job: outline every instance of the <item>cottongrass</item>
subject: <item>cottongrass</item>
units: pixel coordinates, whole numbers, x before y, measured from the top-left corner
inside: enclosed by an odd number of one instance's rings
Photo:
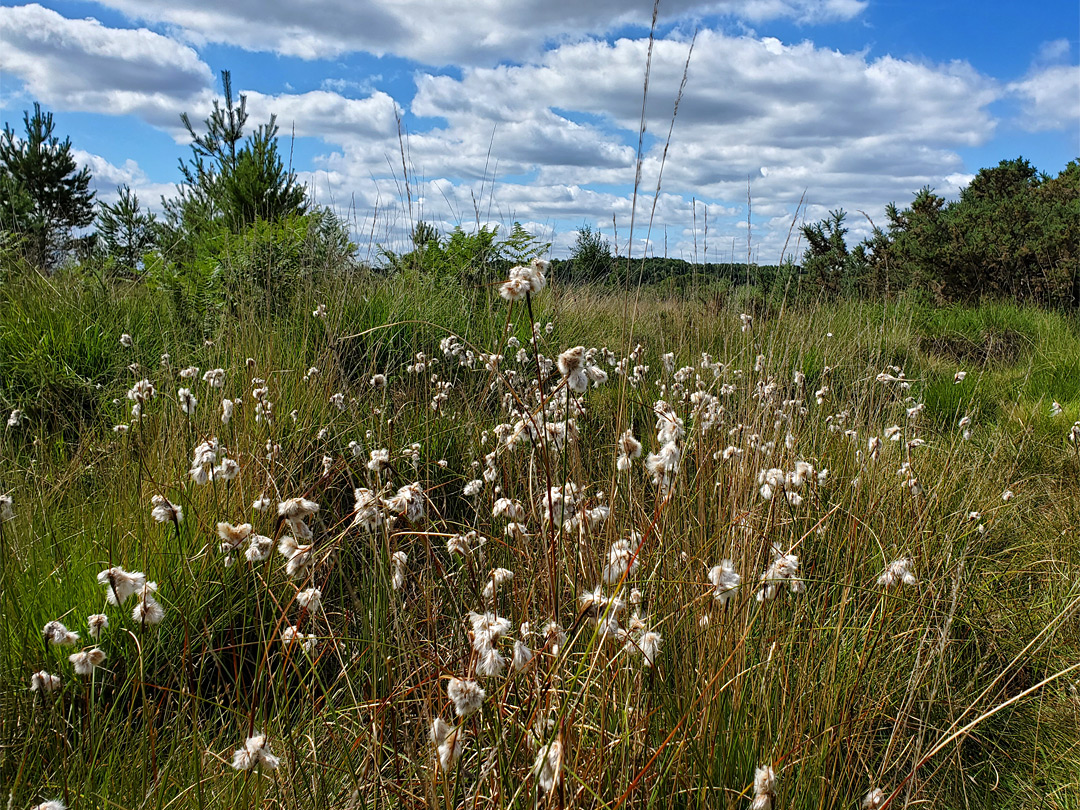
[[[291,795],[314,774],[322,781],[312,806],[343,806],[354,788],[369,802],[498,807],[549,801],[584,806],[657,800],[780,807],[778,772],[785,773],[783,800],[797,805],[828,780],[831,803],[880,808],[884,791],[865,793],[867,771],[892,784],[919,768],[919,730],[944,728],[978,699],[957,677],[958,697],[931,691],[936,678],[954,676],[964,656],[946,657],[920,638],[942,638],[949,655],[964,642],[949,630],[951,593],[966,627],[979,577],[962,577],[987,551],[976,528],[1016,530],[1014,510],[1031,496],[1011,471],[987,469],[987,480],[956,496],[941,481],[981,453],[950,420],[932,429],[918,374],[851,368],[792,370],[784,348],[766,343],[770,317],[745,318],[746,331],[703,353],[659,343],[626,352],[591,345],[556,319],[561,346],[545,340],[544,313],[535,324],[512,322],[490,347],[455,338],[440,351],[414,345],[398,366],[379,353],[345,377],[333,351],[287,363],[260,354],[251,395],[258,410],[236,405],[238,365],[204,373],[203,406],[179,421],[173,408],[152,409],[149,380],[135,404],[148,406],[127,438],[106,437],[124,452],[146,452],[123,502],[144,522],[146,497],[156,490],[172,492],[185,510],[156,495],[150,513],[178,530],[146,536],[135,518],[119,518],[117,547],[93,559],[137,560],[166,587],[168,614],[147,575],[114,566],[98,574],[108,607],[70,588],[70,603],[44,615],[83,616],[96,647],[69,655],[76,676],[116,662],[76,692],[92,712],[103,700],[144,691],[170,735],[190,735],[189,715],[212,729],[219,709],[245,717],[253,730],[286,718],[303,732],[279,741],[289,778],[236,781],[232,807],[309,801]],[[19,688],[36,721],[69,699],[41,699],[72,681],[66,662],[38,638]],[[232,755],[236,770],[280,768],[264,734],[256,734]],[[956,767],[948,762],[913,788],[914,800],[946,804]],[[958,562],[940,538],[958,534],[976,550]],[[160,459],[136,443],[156,430],[169,431]],[[845,762],[866,762],[865,770],[835,765],[835,728],[844,728]],[[47,635],[74,645],[80,634],[63,627]],[[749,769],[778,752],[778,756],[745,787]],[[169,369],[157,375],[163,391],[177,379]],[[219,790],[208,771],[195,784]],[[400,796],[374,797],[390,783]]]
[[[96,640],[99,639],[103,631],[107,629],[109,625],[109,620],[107,614],[91,614],[87,619],[90,636]]]
[[[447,774],[454,768],[461,756],[463,750],[460,727],[451,726],[437,716],[432,722],[429,736],[436,747],[436,765],[439,772]]]
[[[231,766],[238,771],[248,771],[258,767],[273,771],[280,767],[280,759],[272,754],[266,735],[260,734],[247,738],[243,746],[234,752]]]
[[[884,806],[887,797],[884,791],[880,788],[874,788],[869,791],[864,798],[861,804],[862,810],[878,810]]]
[[[143,572],[129,572],[117,565],[100,572],[97,576],[98,583],[106,587],[106,598],[111,605],[121,605],[138,592],[146,585],[146,578]]]
[[[913,561],[909,558],[902,558],[891,562],[877,580],[877,584],[885,588],[891,588],[900,584],[911,586],[917,585],[918,581],[913,568]]]
[[[550,793],[558,787],[562,777],[562,763],[564,752],[562,740],[558,737],[541,747],[536,756],[533,772],[537,779],[540,790],[544,793]]]
[[[51,645],[62,646],[67,646],[74,645],[80,638],[79,633],[69,630],[63,623],[54,620],[47,623],[43,628],[42,633],[45,638]]]
[[[776,797],[775,793],[778,785],[778,776],[771,765],[764,765],[755,770],[753,787],[754,793],[751,805],[751,810],[772,810]]]
[[[29,691],[45,694],[53,693],[60,690],[62,685],[60,677],[44,670],[37,672],[33,673],[30,679]]]
[[[143,626],[160,624],[165,619],[165,610],[155,597],[158,587],[156,582],[146,582],[136,593],[137,600],[132,612],[132,618],[135,623]]]
[[[95,669],[102,666],[107,656],[101,649],[96,647],[89,650],[74,653],[69,656],[69,660],[73,664],[74,670],[77,675],[86,676],[92,675]]]
[[[459,717],[467,717],[479,711],[487,695],[485,691],[475,680],[453,677],[448,681],[447,694],[453,704],[455,713]]]
[[[151,514],[152,518],[158,523],[172,522],[178,524],[183,521],[183,511],[181,506],[173,505],[168,499],[161,495],[154,495],[151,500],[152,505]]]

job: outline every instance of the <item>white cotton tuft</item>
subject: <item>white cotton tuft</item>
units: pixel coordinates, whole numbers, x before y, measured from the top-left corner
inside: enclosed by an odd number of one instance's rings
[[[44,625],[42,632],[44,637],[51,644],[57,646],[68,646],[73,645],[80,639],[80,635],[76,632],[71,631],[62,623],[58,621],[51,621]]]
[[[142,625],[157,625],[163,621],[165,614],[164,608],[158,603],[154,597],[158,587],[156,582],[146,582],[137,593],[137,602],[132,613],[133,620]]]
[[[178,523],[183,521],[182,507],[174,505],[167,500],[164,496],[158,495],[154,495],[151,500],[152,504],[151,515],[156,522],[162,523],[170,521]]]
[[[51,674],[45,670],[41,670],[32,674],[30,681],[30,691],[42,694],[48,694],[58,691],[62,685],[61,680],[58,676]]]
[[[455,712],[458,717],[467,717],[480,709],[486,697],[486,693],[475,680],[467,679],[461,679],[454,677],[449,680],[447,688],[447,694],[454,706]]]
[[[511,665],[514,672],[521,672],[533,660],[534,654],[532,650],[521,640],[515,640]]]
[[[109,621],[107,615],[103,614],[93,614],[88,617],[88,624],[90,636],[95,639],[99,639],[101,634],[109,625]]]
[[[605,584],[614,584],[626,577],[633,577],[639,567],[640,557],[639,550],[641,542],[641,536],[636,532],[631,532],[629,538],[616,540],[609,549],[608,559],[603,571],[603,580]]]
[[[751,806],[751,810],[772,810],[778,780],[777,775],[771,765],[766,765],[755,769],[754,786],[754,796]]]
[[[407,556],[405,552],[399,550],[391,556],[392,577],[391,586],[394,591],[399,591],[403,589],[406,582],[406,574]]]
[[[462,746],[460,740],[460,728],[452,726],[444,721],[439,716],[433,720],[430,732],[430,736],[437,749],[437,756],[436,763],[437,769],[443,773],[448,773],[458,761],[462,752]]]
[[[312,613],[316,612],[320,609],[322,602],[322,593],[320,589],[312,587],[302,590],[297,593],[296,600],[300,607],[305,609]]]
[[[799,576],[800,564],[798,556],[790,553],[784,554],[778,546],[772,548],[774,559],[760,578],[761,587],[756,596],[757,601],[761,602],[774,599],[779,593],[783,585],[787,584],[791,593],[798,594],[805,592],[805,584]]]
[[[103,664],[106,658],[105,653],[97,647],[87,651],[83,651],[69,655],[69,661],[73,664],[75,673],[84,676],[88,676],[92,674],[95,668]]]
[[[234,769],[243,771],[250,770],[256,767],[264,767],[270,770],[277,770],[281,761],[271,753],[269,744],[265,735],[260,734],[248,738],[243,747],[234,752],[232,763]]]
[[[488,601],[492,600],[498,589],[503,585],[513,580],[514,576],[513,572],[507,569],[499,567],[492,570],[487,578],[483,591],[484,599]]]
[[[560,737],[556,736],[554,740],[540,748],[532,770],[537,779],[542,792],[549,793],[555,789],[561,780],[561,768],[563,756],[563,745]]]
[[[726,606],[729,601],[736,596],[741,583],[741,577],[734,569],[732,559],[723,559],[721,564],[710,569],[708,576],[714,587],[713,592],[714,599],[722,606]]]
[[[900,584],[911,586],[916,585],[918,581],[913,568],[913,559],[906,557],[894,561],[887,566],[885,570],[877,579],[877,584],[887,589]]]

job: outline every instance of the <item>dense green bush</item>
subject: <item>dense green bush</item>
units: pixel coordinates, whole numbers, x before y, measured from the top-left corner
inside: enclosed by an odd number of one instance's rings
[[[887,224],[849,252],[845,242],[844,211],[832,211],[828,219],[802,227],[809,246],[802,260],[809,279],[831,294],[843,292],[875,296],[893,294],[902,289],[923,290],[937,303],[993,297],[1075,308],[1080,306],[1080,163],[1073,161],[1055,177],[1039,173],[1023,158],[999,162],[998,167],[982,169],[954,202],[948,202],[926,186],[917,193],[910,206],[902,210],[892,203],[886,208]]]
[[[348,273],[353,266],[352,257],[355,250],[343,225],[324,208],[307,214],[294,214],[276,221],[257,219],[239,234],[222,227],[193,235],[184,256],[173,260],[166,251],[152,267],[149,276],[151,283],[167,292],[178,318],[191,329],[208,333],[214,329],[217,319],[226,313],[232,315],[251,314],[252,309],[267,313],[277,313],[289,306],[300,289],[319,280],[327,273]]]
[[[480,226],[476,231],[468,232],[458,225],[445,237],[430,223],[421,221],[415,226],[412,236],[413,249],[401,255],[385,248],[379,248],[385,271],[393,273],[418,274],[428,278],[452,278],[478,285],[491,284],[504,277],[509,267],[528,263],[534,259],[544,257],[550,249],[550,243],[541,242],[515,221],[506,238],[499,238],[499,227]]]

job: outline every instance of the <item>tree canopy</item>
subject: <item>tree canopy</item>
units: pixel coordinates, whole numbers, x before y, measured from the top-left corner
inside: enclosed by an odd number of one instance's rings
[[[40,105],[35,102],[33,113],[23,112],[24,137],[17,137],[11,126],[6,126],[0,136],[0,228],[18,235],[22,239],[25,256],[34,267],[44,270],[54,267],[69,246],[71,229],[89,226],[94,220],[94,192],[89,189],[91,176],[88,168],[79,169],[72,152],[70,138],[61,141],[54,133],[55,124],[52,114],[42,112]]]
[[[814,281],[825,275],[836,279],[824,289],[878,295],[909,288],[925,290],[939,300],[970,300],[986,297],[1000,297],[1074,308],[1080,306],[1080,163],[1072,161],[1055,178],[1039,172],[1020,156],[980,170],[956,201],[947,201],[927,186],[917,191],[909,207],[886,206],[886,223],[849,253],[844,238],[844,211],[833,211],[828,219],[802,227],[807,244],[802,266]]]
[[[233,233],[240,233],[259,219],[278,221],[307,211],[306,191],[291,170],[285,167],[278,150],[276,116],[271,115],[268,121],[245,135],[248,117],[246,95],[240,94],[238,104],[233,94],[230,71],[222,71],[224,105],[215,99],[212,112],[204,121],[203,132],[198,131],[185,111],[180,118],[191,137],[192,157],[179,163],[182,180],[176,198],[163,200],[166,227],[173,232],[197,233],[223,225]]]

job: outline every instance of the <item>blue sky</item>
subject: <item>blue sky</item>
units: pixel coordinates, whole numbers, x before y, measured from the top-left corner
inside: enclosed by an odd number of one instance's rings
[[[583,223],[599,229],[626,251],[652,3],[623,0],[240,0],[100,1],[27,4],[0,2],[0,118],[19,129],[23,110],[40,101],[94,172],[102,200],[126,181],[152,206],[174,191],[178,160],[188,155],[179,113],[202,119],[220,90],[219,71],[231,69],[235,88],[247,94],[254,125],[275,111],[294,167],[317,199],[348,216],[361,240],[401,247],[410,222],[423,217],[445,229],[522,221],[563,256]],[[778,261],[793,218],[820,219],[832,208],[844,207],[856,238],[870,227],[858,210],[880,222],[890,200],[902,205],[924,184],[953,197],[978,169],[1021,154],[1043,171],[1055,174],[1080,153],[1080,6],[1073,0],[1032,3],[904,0],[661,0],[655,46],[633,250],[710,261],[745,256],[747,182],[752,200],[751,250],[761,263]],[[693,32],[698,33],[666,159],[664,147]],[[402,176],[401,143],[406,148],[409,194]]]

